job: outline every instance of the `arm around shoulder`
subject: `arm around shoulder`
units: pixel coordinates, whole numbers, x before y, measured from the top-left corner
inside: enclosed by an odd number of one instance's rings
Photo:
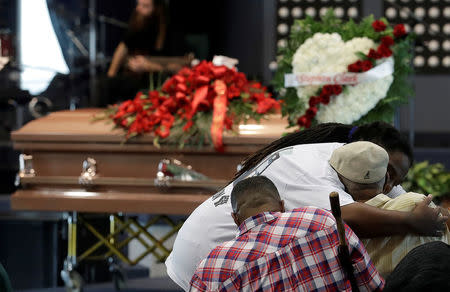
[[[342,211],[342,216],[344,220],[355,232],[360,238],[370,238],[384,236],[414,234],[428,236],[437,236],[444,226],[443,223],[449,218],[445,216],[439,216],[439,209],[428,208],[428,205],[431,201],[432,197],[427,197],[424,201],[418,204],[412,212],[406,212],[385,210],[370,206],[366,204],[356,202],[341,207]]]

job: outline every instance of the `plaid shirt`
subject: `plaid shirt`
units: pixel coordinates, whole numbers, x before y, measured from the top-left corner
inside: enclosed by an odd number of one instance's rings
[[[321,209],[310,207],[306,207],[283,213],[262,213],[247,219],[239,227],[239,235],[233,240],[225,243],[213,249],[206,259],[200,263],[191,281],[191,291],[234,291],[238,290],[253,291],[351,291],[351,285],[345,276],[337,258],[339,239],[335,220],[331,213]],[[346,224],[346,237],[357,283],[361,291],[383,290],[384,281],[372,263],[362,243],[350,228]]]

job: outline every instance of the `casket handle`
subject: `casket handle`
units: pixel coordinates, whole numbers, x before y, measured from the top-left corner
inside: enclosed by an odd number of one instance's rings
[[[82,171],[80,176],[79,177],[79,184],[85,186],[92,186],[94,180],[97,176],[97,163],[95,159],[91,157],[88,157],[83,161],[82,166]]]
[[[19,171],[16,176],[15,185],[15,186],[19,186],[25,177],[26,178],[32,178],[36,176],[36,173],[33,167],[33,157],[32,155],[20,154],[19,157]]]
[[[193,170],[192,166],[185,164],[180,161],[176,159],[170,158],[165,158],[159,161],[156,177],[154,181],[155,186],[161,188],[181,187],[194,188],[205,188],[217,190],[223,187],[227,182],[223,180],[216,180],[208,178],[207,176],[194,170]]]

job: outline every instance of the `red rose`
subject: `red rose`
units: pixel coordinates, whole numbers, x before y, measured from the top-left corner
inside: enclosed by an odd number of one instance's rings
[[[126,119],[122,120],[120,124],[124,127],[126,127],[128,125],[128,121],[129,120]]]
[[[361,68],[362,72],[364,72],[370,70],[373,66],[372,62],[368,60],[366,60],[362,62],[362,66]]]
[[[381,57],[379,53],[375,50],[374,49],[370,49],[369,54],[368,52],[368,57],[372,59],[380,59]]]
[[[377,20],[372,23],[372,26],[376,32],[380,32],[385,30],[386,29],[386,25],[383,21],[379,20]]]
[[[184,83],[185,81],[185,77],[182,76],[177,74],[178,75],[173,76],[173,77],[176,81],[176,82],[180,83]]]
[[[212,65],[211,68],[211,70],[215,78],[220,78],[225,74],[228,69],[227,67],[223,66],[216,66]]]
[[[187,88],[187,87],[186,85],[182,83],[178,83],[176,87],[176,89],[177,91],[186,92]]]
[[[379,54],[383,57],[388,57],[392,55],[392,51],[385,45],[384,44],[380,44],[377,50],[378,54]]]
[[[304,115],[300,117],[297,121],[297,123],[299,127],[303,127],[308,128],[310,126],[311,122],[309,118],[308,118]]]
[[[198,84],[205,84],[209,83],[210,79],[209,77],[200,75],[201,76],[197,76],[196,80]]]
[[[258,106],[256,112],[260,114],[263,114],[273,108],[278,108],[279,106],[277,101],[271,98],[265,98],[265,99],[258,101]]]
[[[126,110],[127,113],[132,113],[136,111],[136,108],[134,104],[132,104],[128,106]]]
[[[330,101],[330,96],[328,95],[323,94],[323,96],[321,93],[320,98],[320,102],[323,104],[328,104]]]
[[[348,66],[348,71],[351,72],[361,72],[362,68],[362,61],[359,60],[354,63],[349,65]]]
[[[224,120],[224,125],[226,129],[231,130],[232,128],[233,122],[232,118],[228,117],[227,116]]]
[[[175,79],[171,78],[169,79],[163,84],[162,89],[163,92],[171,93],[173,91],[175,84]]]
[[[321,94],[328,95],[332,95],[333,93],[333,89],[332,85],[326,85],[324,86],[323,87],[321,93]]]
[[[320,98],[316,96],[314,96],[310,98],[309,101],[309,106],[312,107],[313,107],[320,103]]]
[[[394,41],[392,37],[390,36],[385,36],[381,38],[381,43],[387,46],[388,47],[392,46],[394,43]]]
[[[402,24],[397,24],[394,28],[393,33],[396,38],[402,37],[402,36],[406,35],[406,30],[404,25]]]
[[[125,111],[118,111],[113,117],[113,119],[119,119],[123,117],[126,113]]]
[[[333,85],[332,89],[333,93],[333,95],[338,95],[342,93],[342,86],[340,85]]]
[[[314,118],[317,113],[318,110],[317,107],[310,107],[306,112],[306,116],[311,119]]]

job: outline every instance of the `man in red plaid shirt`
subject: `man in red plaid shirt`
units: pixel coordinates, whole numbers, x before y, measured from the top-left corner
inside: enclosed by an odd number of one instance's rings
[[[232,214],[234,221],[239,227],[239,233],[236,238],[213,249],[206,259],[200,263],[191,281],[191,291],[339,291],[351,291],[351,284],[345,276],[344,271],[338,260],[339,237],[334,217],[327,211],[313,207],[302,207],[289,212],[284,212],[284,205],[274,184],[265,176],[257,176],[243,180],[235,185],[231,194]],[[346,224],[346,237],[357,283],[361,291],[381,291],[385,282],[376,270],[360,240]]]

